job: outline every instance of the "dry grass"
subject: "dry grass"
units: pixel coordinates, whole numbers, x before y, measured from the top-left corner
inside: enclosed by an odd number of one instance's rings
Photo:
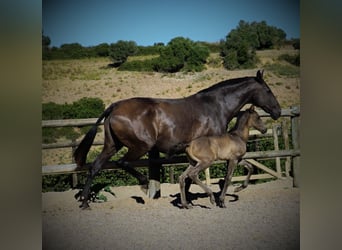
[[[212,67],[208,65],[205,71],[194,73],[179,73],[169,74],[149,72],[126,72],[106,67],[111,62],[106,58],[71,60],[43,61],[43,72],[42,103],[53,102],[62,104],[76,101],[83,97],[98,97],[102,99],[106,106],[118,100],[132,97],[141,96],[164,98],[176,98],[190,95],[218,82],[227,79],[246,76],[254,76],[257,70],[262,68],[267,63],[276,63],[278,55],[287,53],[290,54],[297,53],[291,49],[282,49],[280,50],[269,50],[257,52],[260,59],[260,63],[256,69],[228,71],[216,65]],[[293,105],[299,105],[300,101],[300,78],[288,78],[280,77],[266,70],[264,76],[265,80],[269,85],[283,108],[286,108]],[[42,161],[44,165],[49,164],[56,164],[71,160],[70,149],[65,150],[44,150]],[[218,54],[211,54],[211,60],[217,59]]]

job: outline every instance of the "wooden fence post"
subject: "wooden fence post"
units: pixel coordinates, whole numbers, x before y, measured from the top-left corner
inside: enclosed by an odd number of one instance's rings
[[[278,132],[279,125],[280,124],[274,124],[272,128],[273,135],[274,141],[274,150],[279,150]],[[282,174],[281,170],[280,159],[279,157],[276,157],[276,170],[278,174],[278,178],[281,178]]]
[[[282,122],[282,131],[284,140],[284,144],[285,150],[289,150],[290,148],[289,144],[288,127],[287,123],[284,119]],[[291,157],[286,157],[285,166],[285,171],[286,177],[289,177],[290,175],[291,161]]]
[[[294,149],[296,150],[300,148],[300,144],[299,137],[300,139],[299,130],[299,116],[300,112],[299,107],[292,107],[292,112],[294,115],[295,116],[291,117],[292,140],[293,148]],[[300,171],[300,156],[294,156],[293,159],[293,187],[299,187]]]
[[[175,183],[174,176],[174,167],[172,166],[170,166],[169,169],[170,183],[173,184]]]
[[[156,199],[160,197],[161,196],[160,183],[160,173],[162,165],[162,164],[154,162],[153,161],[154,159],[158,159],[160,158],[160,154],[158,150],[154,149],[153,149],[148,153],[149,161],[149,186],[148,188],[149,198]]]
[[[205,168],[205,175],[206,181],[206,185],[209,185],[207,186],[211,185],[210,175],[210,171],[208,167],[206,170]]]
[[[73,173],[72,176],[72,186],[74,189],[77,185],[78,184],[78,180],[77,173]],[[75,149],[76,151],[76,146],[72,146],[72,163],[75,163],[73,156]],[[76,141],[76,139],[72,139],[72,143],[75,143]]]

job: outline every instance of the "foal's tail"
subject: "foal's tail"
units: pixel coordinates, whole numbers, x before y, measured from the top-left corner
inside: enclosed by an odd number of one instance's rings
[[[93,126],[87,133],[84,137],[75,151],[73,155],[73,156],[78,167],[85,165],[87,155],[93,142],[97,132],[97,128],[98,126],[105,117],[105,119],[109,116],[113,109],[114,105],[112,104],[104,111]]]

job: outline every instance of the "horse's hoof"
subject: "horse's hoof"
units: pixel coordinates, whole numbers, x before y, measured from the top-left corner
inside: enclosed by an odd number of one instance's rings
[[[82,203],[79,207],[83,210],[90,210],[90,206],[86,203]]]

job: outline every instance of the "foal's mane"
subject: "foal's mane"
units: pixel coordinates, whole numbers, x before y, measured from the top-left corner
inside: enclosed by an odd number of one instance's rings
[[[235,123],[234,127],[229,130],[229,133],[233,132],[238,130],[238,129],[241,124],[245,124],[247,121],[250,115],[250,112],[247,110],[243,111],[240,111],[237,115],[236,119],[236,123]]]

